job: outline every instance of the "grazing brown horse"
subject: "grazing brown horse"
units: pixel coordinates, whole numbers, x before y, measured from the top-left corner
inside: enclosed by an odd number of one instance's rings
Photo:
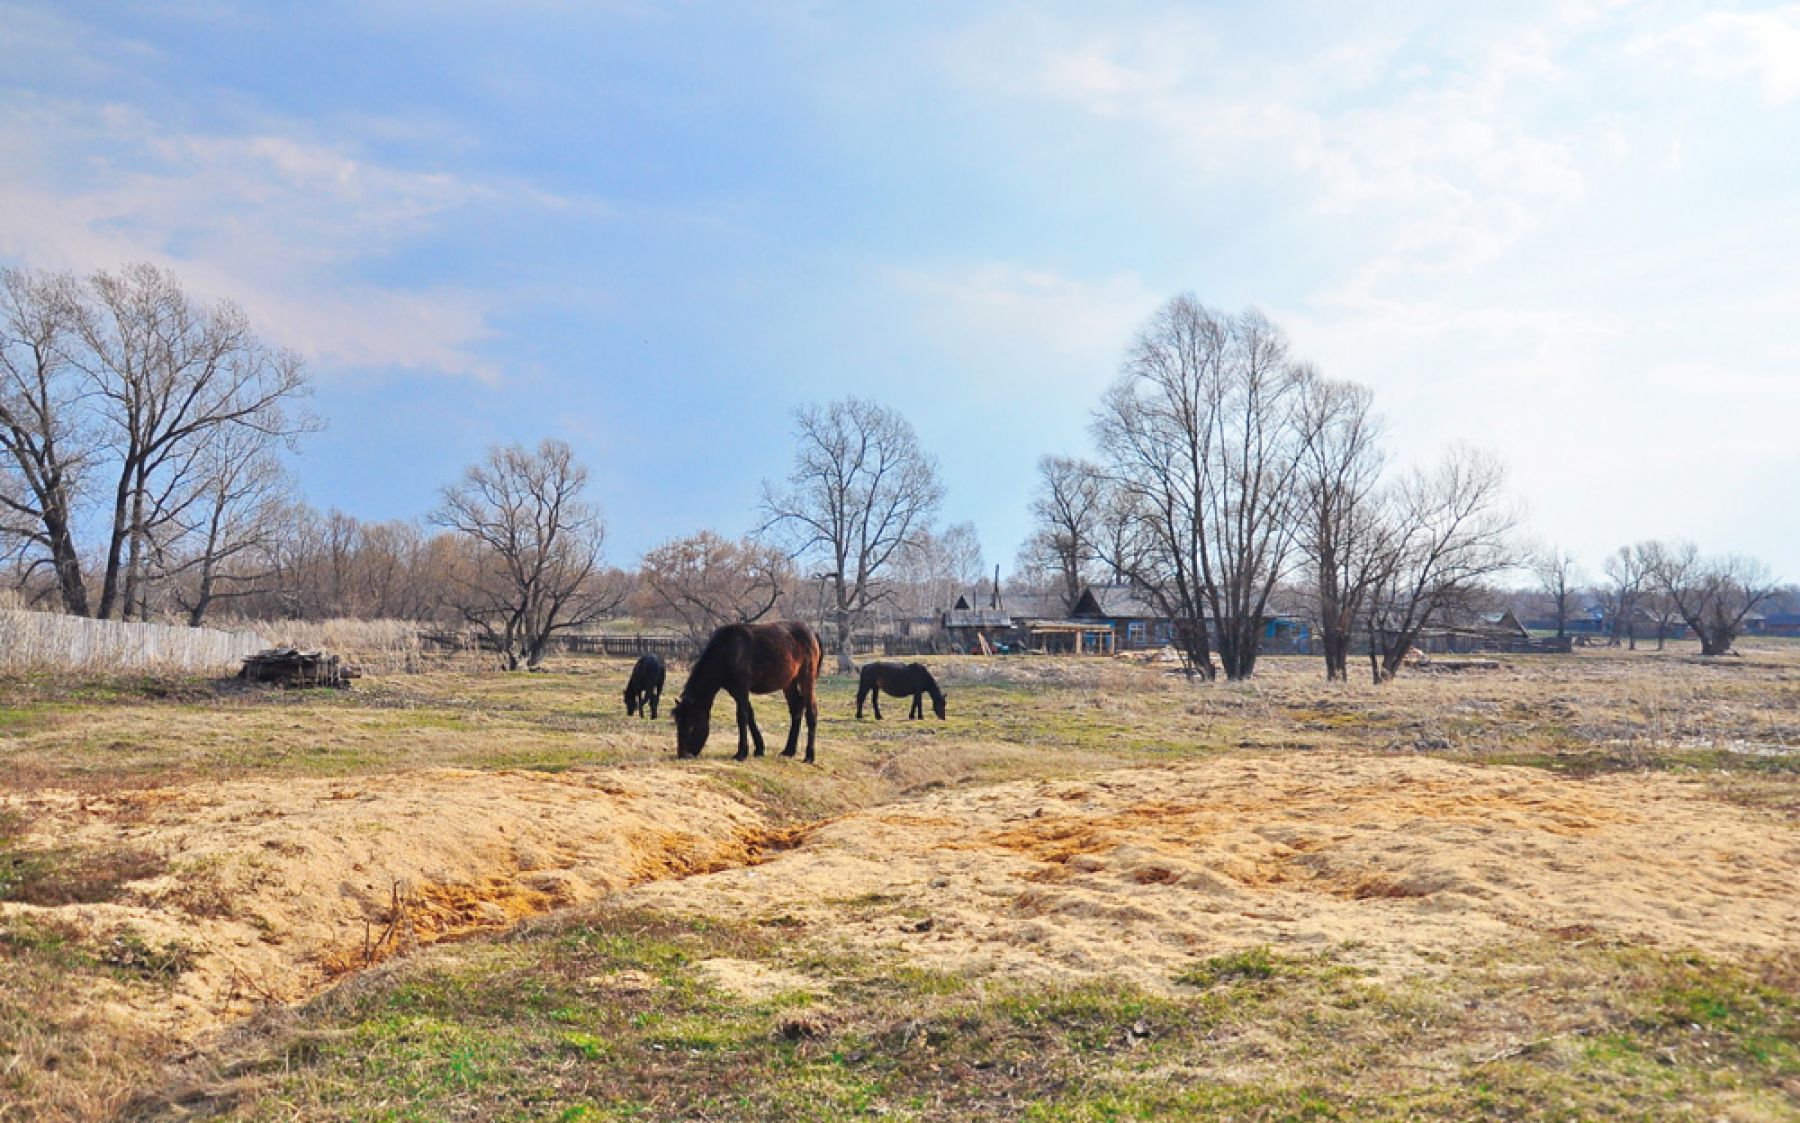
[[[756,756],[763,756],[764,741],[754,719],[749,694],[784,692],[792,719],[783,757],[795,755],[801,718],[804,713],[807,735],[805,762],[813,763],[817,708],[814,690],[822,659],[822,648],[816,635],[802,622],[727,625],[716,630],[697,659],[673,709],[677,730],[678,758],[697,757],[709,736],[711,704],[722,689],[736,702],[739,744],[734,760],[747,758],[750,737],[754,739]]]
[[[927,693],[931,696],[935,713],[939,720],[945,720],[946,705],[945,696],[926,667],[919,663],[904,664],[883,662],[865,664],[860,673],[856,717],[861,720],[865,697],[873,702],[874,716],[878,721],[882,718],[878,697],[883,693],[897,697],[911,696],[910,719],[923,719],[922,697]]]
[[[639,715],[655,720],[661,693],[665,684],[666,670],[662,660],[654,654],[645,654],[637,660],[624,691],[624,699],[628,716]]]

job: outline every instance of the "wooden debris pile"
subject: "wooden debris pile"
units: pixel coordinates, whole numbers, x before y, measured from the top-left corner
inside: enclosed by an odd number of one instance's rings
[[[342,660],[339,656],[321,651],[302,651],[296,648],[265,649],[246,658],[238,677],[247,681],[299,688],[314,687],[349,688],[352,680],[360,676],[358,669]]]

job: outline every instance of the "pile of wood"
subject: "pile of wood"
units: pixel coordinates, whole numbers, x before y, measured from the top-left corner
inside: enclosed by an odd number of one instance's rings
[[[1463,659],[1447,660],[1438,658],[1420,660],[1413,668],[1417,673],[1434,674],[1452,674],[1475,671],[1498,671],[1502,666],[1497,660],[1479,659]]]
[[[320,651],[304,651],[294,648],[264,649],[246,658],[238,677],[250,682],[271,683],[287,687],[315,687],[348,688],[354,678],[360,677],[359,671],[336,655]]]

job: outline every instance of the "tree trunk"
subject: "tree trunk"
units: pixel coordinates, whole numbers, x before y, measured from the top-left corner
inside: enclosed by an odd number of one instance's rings
[[[43,519],[54,569],[64,610],[71,615],[87,616],[89,612],[87,592],[81,571],[79,556],[74,543],[67,518],[60,514],[46,511]]]
[[[1350,644],[1350,638],[1345,630],[1335,625],[1322,622],[1321,629],[1322,633],[1321,644],[1326,665],[1328,681],[1348,681],[1347,667]]]
[[[1404,663],[1406,655],[1416,644],[1422,625],[1389,635],[1380,642],[1380,659],[1375,664],[1375,682],[1379,684],[1392,679]],[[1372,661],[1376,632],[1371,631]]]
[[[1695,627],[1696,634],[1700,638],[1702,647],[1701,654],[1706,657],[1715,657],[1729,654],[1733,647],[1736,636],[1736,629],[1719,623],[1710,628]]]
[[[129,529],[128,511],[130,499],[130,472],[122,470],[115,496],[115,503],[104,572],[100,602],[95,616],[99,619],[111,619],[118,601],[123,550]]]
[[[127,554],[119,619],[130,620],[137,616],[147,616],[147,594],[144,588],[145,550],[145,481],[140,470],[129,507],[130,519],[127,540]]]
[[[1259,646],[1260,630],[1257,620],[1239,617],[1220,629],[1219,650],[1223,670],[1228,681],[1238,681],[1249,678],[1253,674]]]
[[[1209,681],[1213,680],[1215,675],[1207,631],[1203,620],[1176,619],[1172,621],[1180,647],[1187,658],[1187,673],[1191,677],[1197,674]]]
[[[189,612],[188,623],[190,627],[200,627],[210,603],[214,582],[214,576],[210,561],[202,565],[202,571],[195,601]]]
[[[840,604],[835,611],[837,667],[839,674],[850,675],[856,671],[852,648],[851,614],[847,604]]]

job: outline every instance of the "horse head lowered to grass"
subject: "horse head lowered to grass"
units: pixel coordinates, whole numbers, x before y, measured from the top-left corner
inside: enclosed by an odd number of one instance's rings
[[[635,664],[624,693],[624,700],[628,716],[640,714],[654,720],[657,716],[657,708],[665,682],[666,670],[662,660],[654,654],[644,654]]]
[[[922,699],[926,694],[932,698],[933,711],[939,720],[944,720],[946,713],[945,696],[928,669],[921,663],[902,664],[887,662],[872,662],[862,667],[857,696],[856,717],[861,720],[865,698],[873,701],[874,715],[878,721],[882,718],[879,702],[880,694],[898,697],[912,697],[908,718],[923,719]]]
[[[754,739],[755,755],[763,756],[764,743],[749,700],[749,694],[783,692],[788,702],[791,724],[783,756],[795,755],[801,719],[804,715],[807,735],[805,762],[813,763],[817,710],[815,687],[822,660],[822,648],[814,632],[802,622],[727,625],[715,631],[695,662],[673,710],[677,732],[677,757],[697,757],[709,737],[711,707],[719,691],[727,692],[735,701],[740,745],[734,759],[742,762],[749,754],[749,743]]]

